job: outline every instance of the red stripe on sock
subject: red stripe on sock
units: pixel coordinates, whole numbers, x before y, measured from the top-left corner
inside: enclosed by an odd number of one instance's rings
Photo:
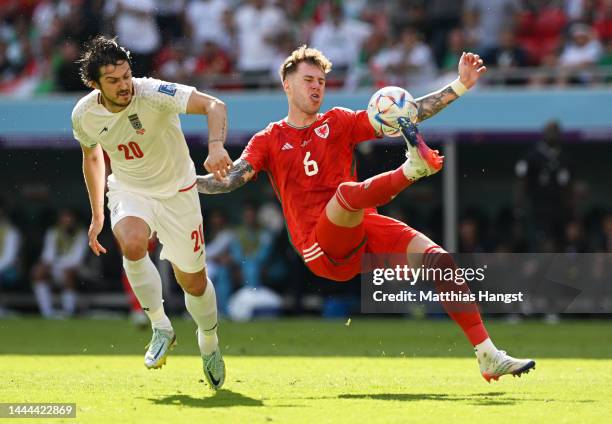
[[[340,190],[340,188],[339,187],[336,191],[335,195],[336,199],[341,207],[346,210],[350,212],[355,212],[359,210],[352,207],[346,201]]]

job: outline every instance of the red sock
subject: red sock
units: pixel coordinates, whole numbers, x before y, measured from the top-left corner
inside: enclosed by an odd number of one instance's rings
[[[362,182],[350,182],[342,183],[338,188],[336,192],[336,197],[340,205],[345,209],[349,211],[356,211],[361,209],[377,207],[388,203],[398,194],[412,183],[405,176],[401,166],[395,170],[377,175]]]
[[[474,346],[484,341],[489,337],[483,323],[476,303],[450,302],[441,302],[448,315],[461,327],[467,337]],[[445,269],[455,269],[456,266],[451,256],[439,246],[434,246],[427,249],[423,255],[423,267],[428,268],[441,269],[443,274]],[[437,292],[445,292],[452,291],[464,293],[470,293],[467,284],[459,285],[452,281],[436,281],[435,284]]]

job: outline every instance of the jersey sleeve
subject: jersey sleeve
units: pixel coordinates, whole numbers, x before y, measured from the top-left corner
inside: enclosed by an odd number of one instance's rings
[[[371,124],[366,111],[364,110],[354,111],[346,108],[336,107],[334,111],[343,124],[344,129],[350,136],[350,142],[353,144],[357,144],[371,139],[380,138]]]
[[[269,141],[268,143],[269,137],[264,133],[260,132],[253,136],[242,153],[241,158],[247,161],[253,168],[253,170],[257,172],[268,169]]]
[[[181,84],[173,83],[151,78],[141,78],[143,96],[152,107],[161,112],[182,114],[186,113],[188,101],[195,88],[194,87]]]
[[[82,127],[80,117],[74,110],[72,116],[72,123],[73,135],[76,140],[85,147],[92,148],[96,146],[97,142],[88,136]]]

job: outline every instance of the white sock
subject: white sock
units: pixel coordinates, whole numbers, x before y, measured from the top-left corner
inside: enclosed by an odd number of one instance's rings
[[[215,331],[206,333],[207,332],[198,331],[198,344],[200,351],[203,355],[209,355],[214,352],[218,345],[218,339],[216,331],[216,326]]]
[[[33,288],[36,299],[42,316],[47,318],[53,315],[52,297],[50,288],[48,283],[44,281],[34,283]]]
[[[486,353],[490,355],[494,354],[498,350],[492,342],[490,338],[488,338],[476,346],[475,347],[475,351],[477,356],[480,356]]]
[[[161,329],[171,331],[173,330],[171,323],[169,319],[165,313],[163,306],[154,311],[145,311],[151,322],[152,328]]]
[[[63,311],[66,315],[71,316],[75,314],[76,308],[77,298],[76,291],[69,289],[65,289],[62,294],[62,307]]]
[[[133,261],[123,257],[123,266],[131,286],[143,309],[151,321],[153,328],[158,328],[168,330],[173,330],[169,319],[166,315],[163,306],[161,276],[147,253],[145,256],[139,260]]]
[[[185,291],[185,302],[186,308],[198,326],[198,343],[200,351],[203,355],[208,355],[215,351],[218,345],[217,332],[217,312],[216,295],[213,283],[210,279],[207,279],[207,285],[203,296],[193,296]]]

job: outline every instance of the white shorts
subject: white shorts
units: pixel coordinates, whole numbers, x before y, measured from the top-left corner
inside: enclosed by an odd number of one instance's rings
[[[122,219],[129,216],[141,218],[147,223],[151,230],[157,232],[157,236],[163,247],[159,258],[168,260],[184,272],[193,273],[201,271],[205,266],[205,253],[203,233],[203,223],[198,192],[195,186],[168,199],[155,199],[131,192],[116,190],[108,190],[108,207],[111,213],[111,223],[112,229]]]

